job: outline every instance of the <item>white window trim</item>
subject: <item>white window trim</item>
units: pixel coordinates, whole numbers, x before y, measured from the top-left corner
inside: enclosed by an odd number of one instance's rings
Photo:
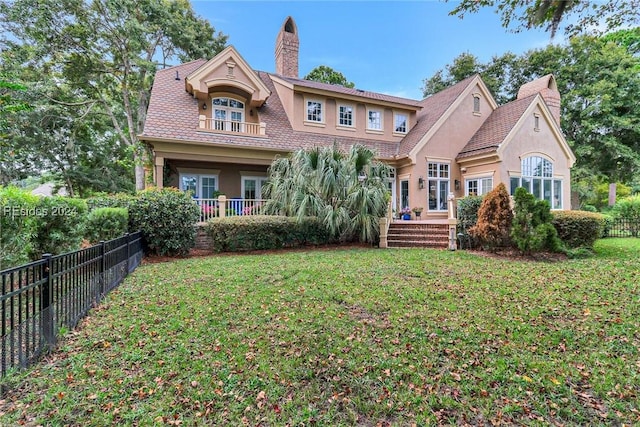
[[[429,194],[431,190],[429,187],[430,185],[430,181],[436,181],[438,186],[436,189],[437,195],[439,192],[439,183],[445,181],[448,183],[448,189],[447,193],[451,192],[451,186],[452,170],[450,162],[436,161],[432,160],[427,162],[426,178],[427,192],[427,208],[429,205]],[[447,194],[444,201],[440,200],[439,207],[435,209],[428,209],[429,211],[434,212],[446,212],[448,209],[448,204],[446,198],[449,195]],[[429,176],[429,164],[437,164],[437,177]],[[447,173],[448,177],[444,178],[440,176],[440,165],[447,165]],[[441,208],[442,205],[445,208]]]
[[[196,193],[191,197],[201,198],[202,192],[202,178],[215,178],[215,191],[219,191],[220,180],[219,179],[219,171],[207,171],[207,173],[193,172],[186,170],[179,170],[179,189],[182,191],[187,191],[183,186],[182,178],[185,176],[196,176]],[[217,173],[210,173],[215,172]]]
[[[342,128],[351,130],[356,127],[356,106],[352,104],[344,103],[338,103],[336,110],[336,128]],[[350,107],[352,110],[352,125],[340,124],[340,107]]]
[[[304,98],[304,120],[305,125],[318,126],[324,127],[326,118],[326,103],[324,99],[314,98]],[[319,103],[321,110],[321,120],[319,121],[309,120],[308,115],[308,109],[311,102]]]
[[[509,183],[513,177],[513,179],[518,179],[519,183],[519,186],[522,186],[522,179],[523,177],[529,180],[538,179],[542,181],[542,188],[544,188],[544,181],[551,181],[551,210],[562,210],[564,205],[564,201],[563,197],[565,177],[560,175],[555,175],[555,162],[547,156],[537,152],[532,152],[521,156],[520,167],[520,171],[509,171]],[[524,160],[531,157],[538,157],[551,163],[551,176],[532,176],[522,174],[522,164]],[[556,195],[555,192],[555,185],[553,184],[557,181],[560,182],[560,191],[561,193],[559,198],[560,206],[555,208],[553,205],[553,201]],[[546,200],[543,198],[541,199],[535,194],[536,200]]]
[[[245,180],[254,180],[258,183],[259,187],[260,188],[256,187],[256,192],[259,193],[259,197],[256,198],[258,199],[262,199],[262,184],[259,183],[264,179],[265,183],[268,177],[265,175],[241,175],[241,194],[242,198],[244,198],[245,192]]]
[[[465,196],[469,196],[469,192],[468,183],[471,181],[478,181],[478,189],[480,193],[481,194],[476,194],[476,196],[481,196],[487,193],[480,192],[482,191],[482,185],[481,185],[483,180],[491,180],[492,184],[492,189],[493,187],[493,176],[489,176],[483,175],[485,176],[469,177],[465,177]]]
[[[384,133],[384,109],[376,108],[371,108],[367,107],[366,110],[366,131],[372,133]],[[380,115],[380,128],[372,128],[368,126],[370,125],[369,118],[369,112],[378,112]]]
[[[394,111],[393,114],[393,134],[400,135],[405,135],[409,132],[410,128],[409,123],[409,114],[404,112],[398,111]],[[396,117],[399,116],[404,116],[405,118],[405,130],[404,132],[396,130]]]

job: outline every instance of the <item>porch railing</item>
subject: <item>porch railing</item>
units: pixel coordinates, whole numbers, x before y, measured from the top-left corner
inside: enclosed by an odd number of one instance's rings
[[[255,136],[262,136],[266,135],[266,124],[263,122],[257,123],[228,120],[224,120],[208,118],[203,115],[199,115],[199,128],[212,131],[226,132],[233,133],[237,133]]]
[[[205,222],[213,218],[236,216],[247,216],[260,215],[262,212],[262,207],[266,200],[262,199],[227,198],[226,196],[220,196],[217,198],[195,198],[194,201],[200,207],[201,213],[200,221]]]

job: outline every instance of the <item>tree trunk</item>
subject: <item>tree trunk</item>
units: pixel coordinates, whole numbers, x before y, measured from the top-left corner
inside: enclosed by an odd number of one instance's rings
[[[136,191],[145,190],[144,164],[146,159],[143,153],[139,153],[138,150],[134,150],[134,163],[135,179]]]

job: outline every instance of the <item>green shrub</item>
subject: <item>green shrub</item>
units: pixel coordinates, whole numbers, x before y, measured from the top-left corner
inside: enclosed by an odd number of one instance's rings
[[[29,192],[11,186],[4,188],[0,188],[0,270],[17,266],[29,262],[29,256],[32,250],[32,240],[35,236],[35,232],[38,198]]]
[[[299,221],[292,217],[276,216],[238,216],[227,218],[214,218],[208,222],[208,233],[212,239],[212,249],[219,252],[275,249],[287,247],[295,247],[310,244],[314,245],[328,243],[330,239],[328,231],[321,221],[316,218],[306,217]]]
[[[586,201],[586,203],[595,206],[599,211],[607,207],[609,202],[609,183],[603,183],[596,186],[593,196]],[[616,200],[620,200],[632,194],[632,188],[626,185],[621,183],[616,183]]]
[[[147,246],[148,251],[155,254],[172,256],[186,254],[195,244],[195,225],[200,219],[200,208],[194,203],[189,194],[173,188],[156,189],[154,188],[145,190],[139,193],[136,198],[129,206],[129,230],[134,231],[141,230]]]
[[[553,218],[550,212],[550,204],[545,200],[537,200],[534,195],[530,193],[522,187],[518,187],[515,192],[514,199],[515,204],[514,209],[515,212],[510,235],[512,240],[515,245],[521,252],[526,253],[537,252],[545,250],[556,252],[560,250],[562,245],[558,237],[557,232],[552,223]]]
[[[603,228],[605,224],[605,217],[603,214],[581,211],[553,211],[553,224],[558,234],[558,236],[567,247],[572,248],[592,248],[596,240],[602,236]]]
[[[477,239],[482,246],[491,250],[500,247],[508,246],[509,240],[509,235],[513,218],[513,214],[510,204],[510,197],[506,189],[505,185],[502,183],[484,196],[481,206],[478,212],[478,220],[475,226],[470,228],[469,232],[473,238]]]
[[[58,196],[40,198],[37,205],[36,228],[36,233],[31,254],[32,259],[40,258],[44,253],[60,254],[76,250],[81,247],[87,212],[87,206],[84,200]]]
[[[598,212],[598,210],[595,206],[587,204],[584,204],[580,209],[580,210],[590,212]]]
[[[91,211],[87,217],[85,229],[85,238],[92,243],[97,243],[103,240],[105,241],[117,238],[125,234],[128,229],[128,210],[124,208],[98,208]]]
[[[103,195],[91,197],[86,200],[89,211],[100,208],[128,208],[136,200],[136,196],[126,193],[119,193],[111,195]]]
[[[626,227],[633,237],[638,237],[640,230],[640,195],[628,197],[617,202],[613,209],[613,214],[616,219],[620,219],[625,221]]]
[[[478,212],[483,200],[482,196],[469,196],[458,200],[457,209],[457,215],[458,223],[457,232],[467,236],[469,235],[469,229],[477,224],[478,216]],[[472,239],[470,239],[471,247],[475,246]]]

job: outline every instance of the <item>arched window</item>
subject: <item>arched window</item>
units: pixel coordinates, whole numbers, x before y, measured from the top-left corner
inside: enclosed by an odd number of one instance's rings
[[[213,127],[215,130],[219,130],[235,132],[244,132],[244,124],[243,120],[244,114],[244,103],[233,98],[221,97],[212,99],[213,113]]]
[[[510,180],[511,194],[514,196],[516,187],[522,187],[532,194],[538,199],[548,201],[552,209],[562,209],[562,179],[553,179],[553,162],[539,156],[524,157],[521,161],[521,177],[512,176]]]

